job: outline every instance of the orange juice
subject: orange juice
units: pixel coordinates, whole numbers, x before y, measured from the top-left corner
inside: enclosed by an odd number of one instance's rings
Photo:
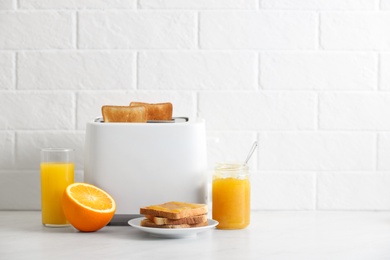
[[[65,188],[70,184],[74,182],[74,163],[41,163],[40,167],[41,169],[41,192],[42,214],[42,223],[45,225],[64,225],[68,224],[63,212],[62,207],[62,198]]]
[[[250,222],[250,185],[249,176],[245,170],[240,168],[236,169],[234,168],[224,169],[223,170],[216,168],[216,173],[214,176],[212,186],[212,217],[219,222],[217,228],[222,229],[241,229],[247,227]],[[235,165],[238,167],[242,167],[242,165]],[[244,175],[242,171],[242,170],[244,170]]]

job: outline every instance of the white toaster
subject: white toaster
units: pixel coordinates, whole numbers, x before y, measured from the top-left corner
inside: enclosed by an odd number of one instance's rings
[[[183,201],[195,203],[207,203],[207,165],[205,123],[203,119],[189,120],[176,119],[166,123],[105,123],[98,120],[87,123],[86,132],[84,170],[84,181],[96,185],[109,193],[115,199],[117,206],[116,214],[127,215],[139,214],[139,207],[171,201]]]

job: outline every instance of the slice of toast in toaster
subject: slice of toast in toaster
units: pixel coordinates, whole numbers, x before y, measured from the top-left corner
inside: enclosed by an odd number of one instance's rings
[[[209,211],[206,204],[198,204],[183,202],[172,201],[161,204],[153,205],[140,208],[140,214],[149,215],[171,219],[180,219],[193,216],[205,214]]]
[[[135,102],[131,102],[130,105],[132,107],[141,106],[145,106],[147,109],[147,120],[172,120],[173,108],[173,107],[172,103],[168,102],[164,103],[154,103]]]
[[[207,215],[205,214],[201,214],[203,215],[199,215],[187,217],[179,219],[171,219],[163,217],[159,217],[150,215],[145,215],[145,217],[157,225],[177,225],[186,224],[191,225],[198,224],[202,223],[207,222]]]
[[[198,227],[207,226],[208,222],[207,221],[195,224],[178,224],[176,225],[172,224],[168,224],[158,225],[146,218],[142,220],[141,219],[140,225],[145,227],[162,228],[189,228]]]
[[[147,115],[146,108],[143,106],[134,107],[126,106],[113,106],[105,105],[107,106],[102,106],[102,113],[104,122],[133,122],[146,123],[147,121]]]

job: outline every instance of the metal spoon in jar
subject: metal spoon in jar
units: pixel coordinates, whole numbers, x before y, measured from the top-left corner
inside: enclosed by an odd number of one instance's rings
[[[255,141],[252,146],[246,159],[244,163],[244,165],[248,165],[247,164],[252,155],[256,149],[258,145],[257,142],[258,141]]]

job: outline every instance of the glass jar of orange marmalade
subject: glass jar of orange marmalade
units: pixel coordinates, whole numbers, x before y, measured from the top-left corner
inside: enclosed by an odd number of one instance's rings
[[[214,170],[212,185],[212,218],[219,222],[217,229],[242,229],[248,226],[250,222],[250,190],[249,169],[247,165],[236,163],[218,163]]]

